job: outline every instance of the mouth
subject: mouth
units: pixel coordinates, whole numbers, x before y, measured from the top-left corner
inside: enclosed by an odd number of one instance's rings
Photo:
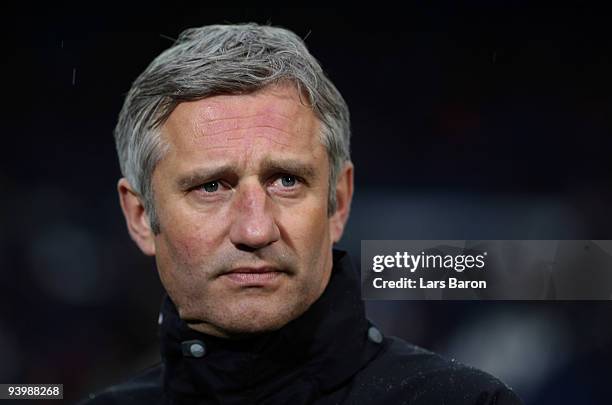
[[[258,286],[262,287],[270,285],[278,281],[287,272],[271,267],[263,267],[257,268],[245,267],[241,267],[229,271],[222,274],[221,277],[241,286],[257,287]]]

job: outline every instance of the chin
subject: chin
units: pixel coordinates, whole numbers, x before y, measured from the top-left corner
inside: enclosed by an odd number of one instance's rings
[[[178,307],[181,318],[186,319],[200,320],[200,322],[191,323],[190,327],[200,332],[223,337],[238,337],[275,331],[281,328],[304,313],[317,298],[314,294],[303,291],[292,291],[287,293],[262,295],[254,292],[248,294],[222,298],[215,294],[205,294],[193,300],[185,302]]]
[[[228,335],[244,335],[271,332],[281,328],[291,321],[304,313],[308,306],[303,303],[297,302],[293,305],[273,306],[267,308],[261,305],[249,305],[247,309],[242,305],[232,308],[228,308],[224,315],[217,325]]]
[[[279,322],[254,322],[249,324],[238,324],[228,325],[223,331],[226,336],[230,337],[249,336],[253,335],[262,334],[275,331],[283,327],[287,323]]]

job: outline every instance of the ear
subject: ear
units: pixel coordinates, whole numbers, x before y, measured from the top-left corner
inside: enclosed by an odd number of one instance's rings
[[[131,187],[126,178],[121,178],[117,186],[121,208],[125,217],[129,233],[131,237],[136,243],[144,254],[151,256],[155,255],[155,251],[154,234],[151,229],[148,216],[140,197]]]
[[[342,236],[345,225],[348,219],[353,192],[353,172],[354,168],[352,162],[347,162],[338,177],[336,188],[336,210],[332,215],[330,219],[330,231],[331,237],[334,243],[338,242]]]

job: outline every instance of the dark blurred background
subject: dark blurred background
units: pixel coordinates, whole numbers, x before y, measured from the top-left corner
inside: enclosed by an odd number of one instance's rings
[[[356,166],[356,193],[351,219],[342,244],[358,262],[361,239],[612,239],[612,95],[611,15],[595,9],[535,8],[519,2],[503,2],[494,7],[483,1],[461,8],[450,2],[389,9],[383,7],[338,9],[189,8],[171,4],[115,9],[89,4],[88,10],[31,8],[3,15],[2,136],[0,183],[0,383],[64,383],[66,404],[122,379],[159,359],[156,327],[162,291],[153,260],[142,255],[127,234],[114,189],[120,174],[111,132],[131,81],[185,28],[213,23],[256,21],[290,28],[303,38],[350,104],[353,123],[353,160]],[[370,318],[387,332],[493,373],[513,387],[528,404],[609,404],[604,392],[612,378],[611,302],[484,302],[383,301],[367,303]]]

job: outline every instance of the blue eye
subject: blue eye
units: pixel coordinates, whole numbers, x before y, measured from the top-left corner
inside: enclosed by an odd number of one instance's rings
[[[201,186],[206,192],[211,193],[215,192],[217,191],[219,187],[219,183],[216,181],[213,181],[206,183]]]
[[[292,187],[296,184],[296,180],[295,176],[286,175],[281,177],[281,182],[284,187]]]

